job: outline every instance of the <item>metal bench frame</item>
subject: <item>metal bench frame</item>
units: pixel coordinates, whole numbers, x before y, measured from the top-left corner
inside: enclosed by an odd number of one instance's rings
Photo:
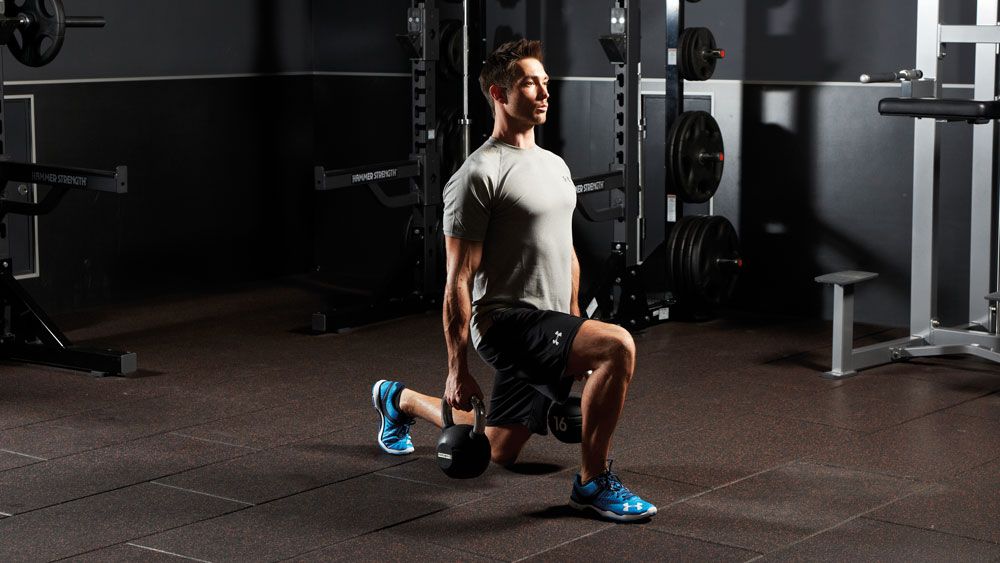
[[[851,350],[853,301],[846,299],[854,290],[844,290],[858,282],[847,279],[838,284],[825,275],[816,280],[822,283],[830,283],[837,287],[835,309],[842,311],[839,324],[835,319],[833,367],[824,377],[839,379],[853,375],[859,370],[909,358],[960,354],[971,355],[1000,363],[1000,337],[996,332],[997,280],[1000,273],[997,225],[994,218],[996,191],[996,120],[974,126],[971,215],[968,326],[942,329],[937,322],[937,237],[936,228],[940,146],[937,119],[915,119],[914,140],[910,330],[909,337]],[[940,23],[940,0],[918,0],[916,67],[923,71],[923,78],[902,81],[903,97],[940,98],[941,85],[938,78],[947,43],[976,44],[975,100],[997,100],[997,47],[1000,43],[998,0],[978,0],[977,25],[944,25]]]

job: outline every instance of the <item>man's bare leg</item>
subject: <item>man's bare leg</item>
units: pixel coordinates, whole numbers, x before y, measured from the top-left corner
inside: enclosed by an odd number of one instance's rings
[[[581,326],[574,340],[567,368],[567,375],[578,375],[593,370],[586,379],[581,404],[583,416],[581,481],[586,482],[605,471],[613,433],[620,417],[629,385],[635,368],[635,348],[631,335],[620,326],[589,320]]]
[[[491,457],[493,462],[502,465],[509,465],[515,461],[524,445],[530,437],[531,433],[529,429],[522,425],[504,425],[502,426],[486,426],[485,433],[490,442],[492,451]],[[441,415],[442,398],[438,397],[427,396],[407,388],[401,392],[399,399],[399,407],[402,412],[412,417],[423,419],[440,428],[444,427]],[[474,413],[456,410],[452,410],[452,414],[455,424],[474,424]]]

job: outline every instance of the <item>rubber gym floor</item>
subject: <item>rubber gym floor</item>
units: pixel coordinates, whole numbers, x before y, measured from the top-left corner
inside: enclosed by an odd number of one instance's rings
[[[478,480],[449,480],[432,458],[437,431],[424,422],[414,426],[415,454],[399,457],[382,454],[374,442],[378,421],[370,401],[370,387],[377,378],[397,379],[430,394],[443,392],[445,352],[438,314],[417,315],[339,334],[308,335],[308,315],[322,306],[322,293],[295,279],[210,295],[187,296],[57,318],[77,344],[104,343],[138,352],[140,372],[129,378],[100,378],[46,367],[6,364],[0,379],[0,561],[154,561],[501,560],[824,561],[1000,561],[1000,368],[975,360],[951,358],[888,365],[839,382],[818,377],[830,360],[830,326],[818,321],[769,321],[747,318],[658,325],[637,336],[638,366],[614,444],[614,467],[625,483],[659,506],[659,514],[649,521],[624,525],[601,521],[566,506],[579,448],[534,436],[513,471],[493,466]],[[859,326],[860,343],[891,338],[896,332]],[[491,372],[473,355],[474,373],[487,391]]]

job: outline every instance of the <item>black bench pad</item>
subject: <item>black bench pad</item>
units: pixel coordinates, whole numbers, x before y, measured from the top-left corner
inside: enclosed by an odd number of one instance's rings
[[[978,123],[983,123],[1000,118],[1000,101],[982,101],[963,99],[907,98],[884,98],[879,103],[879,112],[883,115],[888,115],[929,118],[951,121],[966,121]]]

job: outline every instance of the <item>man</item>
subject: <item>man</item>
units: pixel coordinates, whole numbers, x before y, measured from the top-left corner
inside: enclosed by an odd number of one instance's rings
[[[484,395],[468,369],[467,348],[470,335],[481,357],[497,371],[489,404],[486,433],[492,448],[492,462],[505,465],[513,463],[532,433],[546,434],[546,412],[552,401],[562,402],[567,398],[574,380],[585,380],[582,401],[582,467],[574,482],[569,504],[577,509],[590,509],[607,518],[626,522],[656,515],[656,507],[628,490],[611,470],[607,455],[634,369],[635,350],[631,335],[621,327],[581,318],[577,299],[579,264],[572,243],[572,219],[577,197],[568,167],[560,157],[535,145],[534,127],[545,122],[550,100],[540,41],[518,40],[501,45],[486,61],[479,82],[495,116],[492,137],[466,160],[444,189],[444,232],[446,236],[447,274],[443,319],[448,351],[448,370],[444,398],[454,409],[455,423],[471,423],[471,397]],[[373,385],[372,398],[381,420],[378,443],[385,452],[400,455],[414,451],[408,429],[417,417],[441,427],[441,399],[407,389],[402,383],[382,380]]]

